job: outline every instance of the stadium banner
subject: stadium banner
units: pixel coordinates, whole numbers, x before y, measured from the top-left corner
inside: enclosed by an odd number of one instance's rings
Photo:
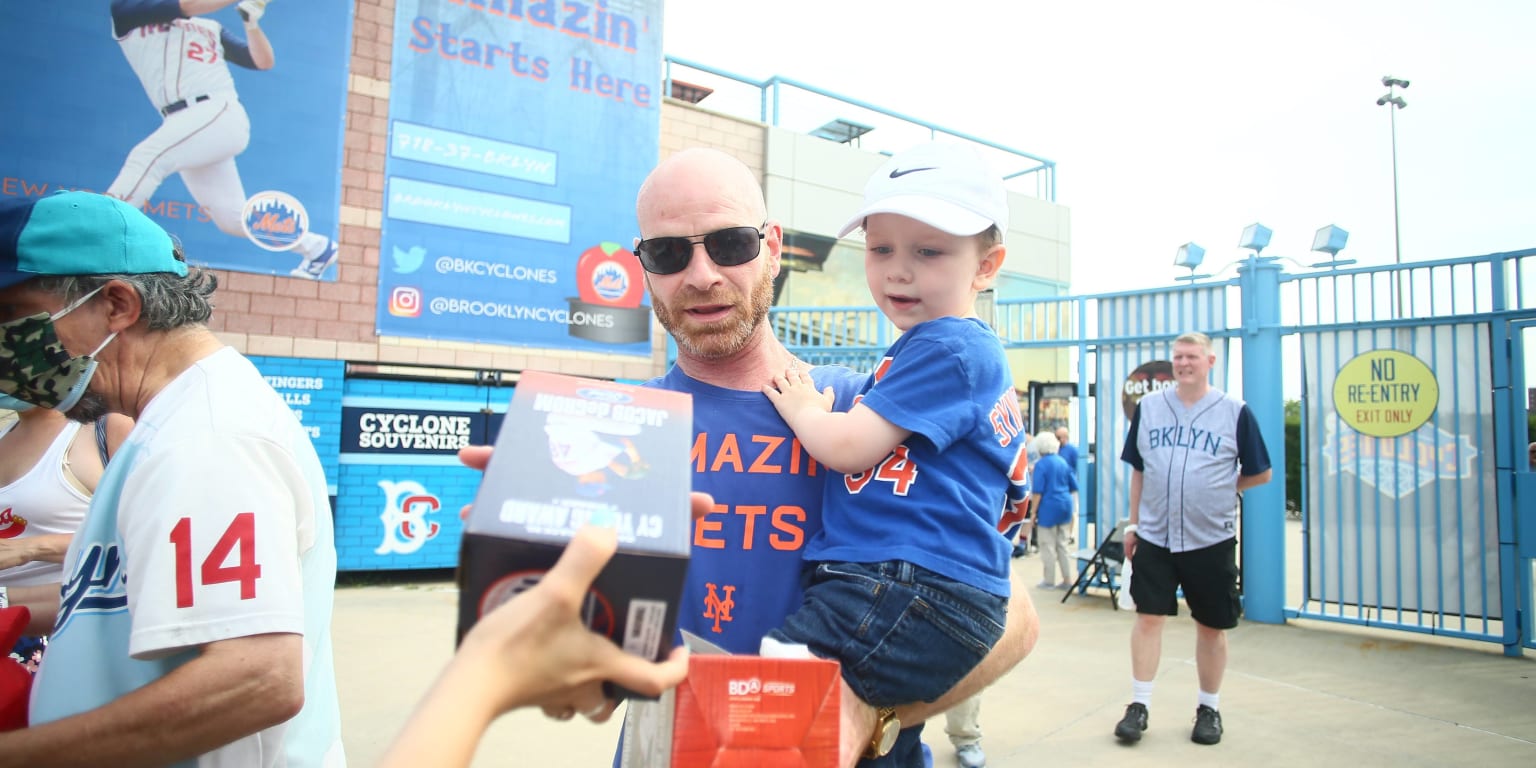
[[[599,3],[528,0],[398,0],[395,7],[386,181],[379,264],[377,329],[380,334],[643,356],[650,354],[650,317],[640,265],[630,250],[638,230],[633,206],[640,183],[659,158],[661,0],[615,0]]]
[[[343,266],[335,264],[352,19],[352,3],[228,2],[205,15],[186,17],[176,0],[115,0],[89,3],[0,2],[0,71],[23,74],[0,79],[0,199],[36,198],[58,190],[85,190],[109,194],[138,206],[182,243],[190,264],[229,270],[333,281]]]

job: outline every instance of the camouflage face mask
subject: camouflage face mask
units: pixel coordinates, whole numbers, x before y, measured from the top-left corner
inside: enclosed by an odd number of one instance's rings
[[[85,356],[71,357],[56,336],[55,321],[82,305],[99,291],[99,286],[55,314],[41,313],[0,324],[0,391],[26,404],[66,412],[81,400],[97,366],[96,355],[117,336],[114,331],[93,351]]]

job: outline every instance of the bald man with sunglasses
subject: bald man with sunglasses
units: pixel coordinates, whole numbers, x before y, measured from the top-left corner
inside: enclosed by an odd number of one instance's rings
[[[636,201],[641,237],[636,244],[657,318],[677,343],[678,359],[670,371],[647,384],[692,394],[697,448],[693,489],[714,495],[715,512],[695,522],[694,547],[680,612],[680,626],[734,653],[757,653],[762,638],[801,605],[802,548],[820,530],[823,487],[829,472],[811,459],[761,390],[789,368],[807,371],[818,389],[833,388],[838,410],[846,410],[867,377],[839,367],[812,367],[792,355],[774,335],[767,321],[783,245],[783,226],[769,218],[756,174],[735,158],[713,149],[688,149],[668,157],[647,178]],[[881,738],[906,723],[916,725],[976,693],[1012,668],[1034,646],[1038,621],[1027,594],[1019,592],[1010,603],[1005,634],[977,669],[936,702],[911,704],[878,713],[843,687],[843,765],[922,765],[909,755],[875,760]]]

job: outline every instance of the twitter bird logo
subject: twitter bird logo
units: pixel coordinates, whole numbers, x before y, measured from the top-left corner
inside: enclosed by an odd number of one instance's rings
[[[422,246],[413,246],[407,251],[403,251],[398,247],[393,247],[394,272],[401,274],[410,274],[419,269],[425,260],[426,252]]]

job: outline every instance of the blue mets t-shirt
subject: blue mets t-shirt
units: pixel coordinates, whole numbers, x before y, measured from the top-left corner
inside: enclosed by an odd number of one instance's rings
[[[692,394],[695,438],[690,458],[693,468],[693,490],[712,494],[716,511],[695,523],[690,563],[680,606],[679,626],[736,653],[757,654],[762,637],[782,623],[803,602],[800,580],[804,547],[821,530],[823,492],[828,477],[840,477],[811,458],[762,392],[725,389],[694,380],[675,366],[665,375],[646,385]],[[810,371],[818,389],[834,387],[837,410],[846,410],[868,376],[842,367],[822,366]]]
[[[947,317],[921,323],[907,330],[889,350],[866,386],[861,403],[912,434],[885,459],[867,471],[834,478],[828,485],[822,533],[812,538],[805,554],[808,560],[854,562],[907,561],[944,576],[1000,596],[1009,596],[1010,543],[997,530],[1006,505],[1023,498],[1026,437],[1004,350],[996,334],[979,320]]]

